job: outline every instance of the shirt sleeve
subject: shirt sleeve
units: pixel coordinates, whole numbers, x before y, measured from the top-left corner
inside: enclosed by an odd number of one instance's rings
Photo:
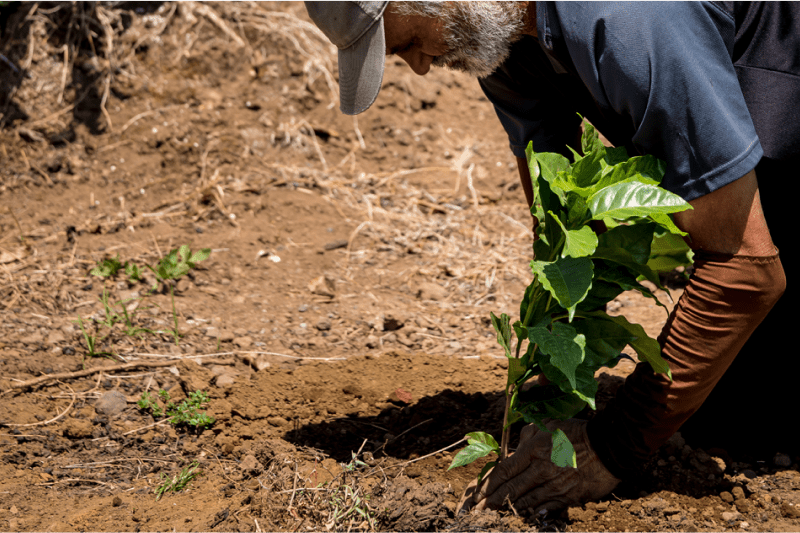
[[[689,200],[707,194],[743,176],[755,167],[763,153],[738,81],[731,57],[735,29],[733,17],[714,4],[690,2],[572,3],[556,3],[556,20],[545,21],[558,24],[575,70],[599,107],[629,130],[631,145],[640,153],[653,154],[667,162],[667,171],[662,186]]]

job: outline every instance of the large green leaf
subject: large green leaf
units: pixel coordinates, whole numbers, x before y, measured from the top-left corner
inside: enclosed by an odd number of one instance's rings
[[[522,414],[525,422],[541,424],[544,419],[551,418],[566,420],[576,415],[586,406],[586,402],[573,393],[567,393],[554,386],[549,385],[543,387],[537,385],[526,391],[517,411]]]
[[[595,259],[600,259],[612,263],[616,263],[627,268],[638,276],[642,276],[653,283],[658,287],[663,289],[658,275],[654,272],[645,264],[641,264],[626,250],[621,248],[598,246],[590,258]]]
[[[612,317],[603,312],[597,312],[593,313],[585,313],[584,316],[610,322],[624,329],[631,338],[627,343],[635,350],[640,361],[649,363],[654,372],[667,374],[668,378],[672,379],[671,371],[668,364],[661,356],[661,348],[657,341],[649,337],[641,325],[629,322],[624,316],[620,316]],[[580,329],[580,325],[576,322],[576,326]],[[614,332],[620,332],[615,327]],[[607,340],[613,337],[606,337]]]
[[[537,344],[542,353],[550,356],[549,363],[559,369],[568,380],[572,390],[576,388],[575,370],[584,358],[585,339],[583,335],[578,334],[575,328],[563,323],[557,322],[552,324],[552,331],[542,327],[528,328],[529,340]]]
[[[588,404],[591,409],[596,410],[595,399],[598,388],[598,383],[594,376],[595,369],[591,368],[586,364],[582,364],[577,367],[575,371],[575,381],[574,385],[561,370],[552,364],[552,357],[541,353],[537,358],[540,367],[543,373],[552,384],[548,385],[557,387],[562,391],[576,396]]]
[[[644,223],[646,224],[626,225],[621,225],[600,235],[598,241],[598,246],[602,246],[608,248],[616,248],[626,250],[634,261],[640,264],[646,264],[650,257],[653,236],[658,226],[656,223]]]
[[[598,237],[588,225],[576,230],[568,230],[556,216],[551,212],[549,212],[555,222],[560,228],[564,234],[565,240],[561,255],[562,258],[569,256],[575,258],[588,256],[592,254],[598,245]]]
[[[655,185],[636,182],[622,182],[600,190],[589,197],[587,204],[595,220],[600,220],[604,217],[623,219],[635,216],[645,216],[678,212],[687,209],[688,203],[678,196]]]
[[[537,153],[532,151],[532,146],[530,143],[525,155],[528,155],[529,168],[532,179],[538,179],[540,176],[549,182],[554,181],[558,172],[566,171],[571,167],[568,159],[561,155],[556,153],[542,152]]]
[[[552,443],[551,460],[556,466],[565,467],[577,468],[576,458],[576,454],[573,446],[564,432],[560,429],[556,429],[552,436]]]
[[[531,265],[533,272],[544,288],[548,290],[559,303],[563,307],[568,311],[570,322],[574,315],[576,306],[585,298],[592,284],[593,266],[591,259],[584,257],[579,258],[567,257],[551,262],[532,261]]]
[[[577,311],[593,311],[601,309],[605,309],[606,304],[625,291],[619,285],[599,279],[596,273],[592,283],[592,287],[584,300],[578,304]],[[595,265],[595,273],[597,268]],[[600,260],[598,263],[602,263]]]
[[[636,276],[632,274],[626,267],[607,263],[603,261],[597,260],[595,264],[593,287],[589,294],[578,309],[590,309],[584,306],[592,297],[592,293],[597,286],[601,286],[607,284],[612,284],[619,288],[620,291],[635,290],[645,296],[653,299],[656,304],[667,310],[666,306],[660,301],[654,292],[639,283]],[[648,261],[648,269],[650,264]]]
[[[588,313],[589,318],[584,318],[574,321],[573,325],[577,331],[583,335],[585,340],[585,350],[584,365],[594,371],[605,365],[618,357],[627,345],[637,340],[636,336],[623,326],[616,323],[610,316],[603,312]]]
[[[692,264],[693,253],[689,247],[681,236],[668,232],[664,232],[663,234],[654,236],[651,246],[651,252],[647,264],[651,269],[657,272],[668,272],[673,270],[678,267],[687,267]]]

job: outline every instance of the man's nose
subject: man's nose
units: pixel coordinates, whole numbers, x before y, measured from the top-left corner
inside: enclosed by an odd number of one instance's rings
[[[418,49],[412,49],[410,50],[398,53],[398,56],[402,58],[412,69],[417,75],[424,75],[428,73],[435,57],[424,53]]]

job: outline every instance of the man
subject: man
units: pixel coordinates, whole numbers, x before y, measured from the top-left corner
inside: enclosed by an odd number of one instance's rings
[[[784,419],[792,378],[800,368],[788,345],[775,343],[785,325],[773,314],[758,331],[757,343],[742,347],[783,293],[787,284],[776,245],[789,246],[788,214],[796,194],[800,148],[800,31],[800,10],[791,5],[740,5],[708,3],[494,3],[307,3],[311,18],[339,48],[341,110],[349,115],[363,112],[374,102],[380,89],[385,53],[401,56],[417,74],[425,75],[433,65],[459,69],[477,76],[508,134],[529,205],[533,199],[524,150],[530,140],[535,151],[567,152],[566,145],[578,146],[580,112],[617,146],[625,146],[630,154],[650,153],[666,161],[668,170],[662,185],[685,198],[695,209],[676,214],[673,221],[690,235],[696,261],[694,274],[659,338],[664,358],[671,364],[673,382],[640,363],[610,405],[590,422],[574,420],[550,423],[565,430],[576,449],[578,469],[559,469],[550,463],[550,436],[530,426],[523,429],[518,451],[492,471],[481,488],[468,493],[465,506],[496,507],[508,499],[517,507],[542,512],[606,495],[623,479],[636,477],[639,466],[709,399],[711,414],[701,412],[682,429],[689,434],[694,419],[696,442],[759,453],[796,450],[792,430]],[[769,230],[762,206],[761,189],[767,190]],[[736,365],[719,382],[741,349]]]

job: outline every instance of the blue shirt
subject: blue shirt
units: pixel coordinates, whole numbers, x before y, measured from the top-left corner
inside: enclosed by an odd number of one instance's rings
[[[757,164],[763,152],[740,87],[731,57],[734,48],[735,26],[733,15],[718,4],[706,2],[636,2],[632,3],[570,2],[537,3],[537,29],[539,38],[526,37],[513,45],[510,56],[493,74],[479,81],[509,136],[512,152],[520,158],[530,140],[535,151],[566,152],[565,145],[575,138],[580,121],[577,112],[587,118],[616,146],[626,146],[630,155],[651,154],[667,162],[667,171],[662,186],[688,200],[703,196],[747,174]]]

